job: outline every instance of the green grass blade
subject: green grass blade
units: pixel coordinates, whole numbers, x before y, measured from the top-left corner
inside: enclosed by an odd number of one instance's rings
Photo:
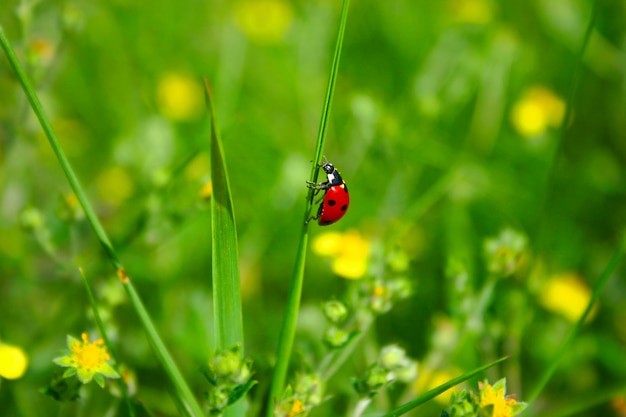
[[[210,143],[211,153],[211,173],[212,187],[211,208],[212,252],[212,276],[215,341],[218,350],[222,351],[236,345],[242,346],[241,352],[245,352],[238,261],[238,251],[236,227],[232,200],[222,144],[214,106],[212,89],[208,79],[205,79],[205,88],[211,123]],[[226,416],[242,416],[244,412],[244,401],[238,400],[224,411]]]
[[[309,215],[309,209],[313,199],[313,191],[309,190],[302,226],[302,229],[297,249],[295,263],[290,285],[277,351],[276,363],[271,384],[269,404],[267,408],[267,415],[272,417],[274,401],[280,397],[284,388],[291,354],[293,346],[303,284],[306,256],[308,244],[308,226],[304,223]],[[318,172],[318,164],[322,158],[328,123],[335,87],[348,13],[349,7],[349,0],[344,0],[331,69],[321,117],[310,180],[316,183]]]
[[[421,395],[388,413],[382,417],[396,417],[402,415],[435,397],[456,385],[502,362],[508,358],[508,356],[499,359],[476,369],[468,373],[464,374],[445,383]]]
[[[227,349],[237,344],[243,347],[243,328],[238,261],[237,238],[233,206],[223,150],[216,118],[213,99],[212,89],[207,79],[205,79],[205,86],[211,122],[211,176],[213,188],[211,202],[212,238],[212,261],[214,320],[215,338],[218,350]]]
[[[599,279],[594,286],[592,295],[585,310],[571,330],[568,336],[550,364],[546,369],[539,381],[536,385],[528,399],[529,404],[533,404],[539,395],[548,383],[566,352],[571,348],[571,344],[582,327],[592,308],[596,302],[603,288],[619,264],[626,248],[626,236],[623,236],[620,241],[616,250]]]
[[[336,43],[329,78],[328,84],[321,116],[313,162],[310,180],[316,182],[318,173],[318,163],[322,160],[327,130],[328,120],[330,113],[335,89],[336,81],[340,60],[348,14],[350,0],[344,0],[343,3]],[[313,190],[309,191],[309,201],[313,201]],[[308,209],[305,215],[308,216]]]
[[[115,269],[144,328],[159,360],[172,381],[181,401],[185,406],[185,413],[189,416],[199,417],[203,415],[201,408],[193,396],[189,388],[162,341],[150,317],[130,280],[109,239],[86,196],[69,162],[64,153],[40,102],[26,75],[26,74],[4,32],[0,25],[0,42],[11,65],[14,69],[25,93],[55,153],[72,189],[81,205],[90,224]]]

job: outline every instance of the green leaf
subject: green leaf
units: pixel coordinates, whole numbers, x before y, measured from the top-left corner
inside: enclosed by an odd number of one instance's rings
[[[228,404],[232,404],[244,396],[251,389],[259,382],[255,380],[251,380],[244,384],[239,385],[234,388],[229,394],[228,399]]]
[[[241,304],[236,225],[229,182],[222,144],[215,114],[212,89],[207,79],[205,79],[205,87],[211,122],[210,144],[211,152],[211,177],[213,188],[211,201],[212,239],[212,260],[214,317],[215,339],[217,343],[216,350],[224,350],[235,345],[241,346],[243,352],[243,326]]]
[[[237,236],[231,193],[222,144],[216,119],[212,88],[207,78],[205,81],[205,89],[210,116],[211,126],[210,142],[211,154],[211,177],[213,188],[211,201],[212,245],[212,274],[215,338],[217,351],[224,350],[233,346],[238,346],[244,351],[243,323],[241,307],[240,280],[239,276]],[[243,402],[226,409],[226,415],[243,415]]]
[[[396,417],[402,415],[437,396],[456,385],[502,362],[509,357],[504,357],[485,365],[451,380],[425,393],[384,415],[383,417]]]

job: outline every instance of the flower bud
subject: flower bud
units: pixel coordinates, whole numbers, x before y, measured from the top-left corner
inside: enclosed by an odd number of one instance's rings
[[[332,300],[327,302],[323,306],[323,310],[325,315],[328,320],[334,323],[339,323],[345,320],[348,314],[348,310],[345,304],[340,301],[336,300]]]

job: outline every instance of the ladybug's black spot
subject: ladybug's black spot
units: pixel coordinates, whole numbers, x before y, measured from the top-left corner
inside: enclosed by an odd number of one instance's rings
[[[333,223],[334,222],[330,220],[326,220],[320,223],[323,225],[328,225]]]
[[[341,211],[346,211],[347,209],[347,205],[343,205],[341,208]]]
[[[331,199],[332,200],[328,200],[327,203],[330,206],[334,206],[336,203],[336,201]]]

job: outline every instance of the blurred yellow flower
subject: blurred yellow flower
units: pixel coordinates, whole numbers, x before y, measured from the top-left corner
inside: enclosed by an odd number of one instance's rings
[[[119,166],[114,166],[107,169],[100,174],[96,181],[97,188],[102,199],[111,204],[117,206],[134,193],[134,184],[132,179],[125,169]]]
[[[492,3],[487,0],[449,0],[448,7],[454,20],[461,23],[480,24],[486,24],[493,20],[494,8]]]
[[[458,376],[458,372],[454,372],[453,370],[442,370],[422,369],[419,377],[413,384],[413,390],[418,396],[443,384]],[[452,394],[456,391],[453,387],[434,398],[439,404],[447,404],[450,402]]]
[[[615,411],[615,415],[617,416],[626,417],[626,397],[623,395],[619,395],[611,400],[611,408]]]
[[[177,121],[191,120],[202,114],[204,107],[204,99],[203,90],[200,84],[192,77],[179,73],[170,73],[165,75],[158,81],[157,90],[157,105],[161,114],[170,119]]]
[[[565,102],[547,87],[539,86],[534,86],[525,91],[521,98],[513,106],[511,113],[511,121],[516,130],[522,135],[528,138],[534,138],[543,135],[550,128],[558,128],[562,122],[565,112]]]
[[[24,351],[20,347],[6,344],[0,343],[0,377],[8,379],[17,379],[23,376],[28,366],[28,359]]]
[[[234,18],[237,25],[246,36],[252,41],[264,44],[274,44],[280,42],[289,28],[293,20],[294,13],[291,4],[283,0],[246,0],[238,3],[235,7],[234,14]]]
[[[302,414],[306,409],[304,405],[301,400],[295,400],[292,406],[292,408],[289,414],[288,415],[289,417],[299,415],[297,414]]]
[[[334,232],[323,232],[314,239],[312,245],[313,252],[321,256],[332,258],[332,268],[333,272],[342,277],[350,279],[358,279],[363,277],[367,271],[370,253],[370,242],[355,231],[349,231],[344,233]]]
[[[200,197],[206,200],[210,199],[213,190],[212,186],[212,182],[213,181],[209,180],[205,182],[200,191]]]
[[[29,60],[32,65],[46,65],[50,63],[54,57],[55,53],[55,48],[49,40],[39,38],[34,40],[29,44],[27,52]]]
[[[564,273],[551,276],[542,286],[539,295],[539,302],[548,310],[561,315],[571,322],[576,322],[585,310],[591,297],[591,290],[584,282],[581,277],[574,273]],[[594,316],[597,308],[594,306],[589,315],[588,321]]]
[[[193,181],[194,180],[199,180],[206,176],[209,172],[210,168],[210,158],[208,154],[203,152],[197,155],[186,167],[184,171],[184,174],[187,180]]]
[[[312,246],[313,252],[321,256],[328,257],[336,255],[341,248],[343,235],[338,232],[323,232],[316,237],[313,241]]]

